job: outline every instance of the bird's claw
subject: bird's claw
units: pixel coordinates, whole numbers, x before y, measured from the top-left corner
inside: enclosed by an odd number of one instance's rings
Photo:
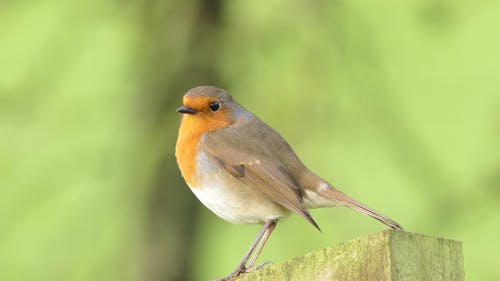
[[[228,281],[239,276],[241,274],[256,271],[261,269],[265,266],[269,264],[271,264],[274,262],[268,261],[265,262],[257,266],[253,266],[249,267],[241,266],[239,267],[235,270],[229,275],[228,276],[213,280],[211,281]]]
[[[261,269],[265,266],[269,264],[270,264],[274,263],[270,261],[265,261],[265,262],[257,266],[252,266],[245,269],[245,272],[249,272],[256,271]]]

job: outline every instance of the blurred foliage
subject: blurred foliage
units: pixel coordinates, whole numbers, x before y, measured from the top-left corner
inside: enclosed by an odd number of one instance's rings
[[[232,271],[260,227],[233,225],[221,220],[200,205],[181,180],[172,154],[179,119],[174,110],[186,90],[199,84],[216,84],[229,90],[243,104],[280,131],[309,167],[350,195],[399,221],[410,231],[464,241],[466,280],[496,280],[500,278],[496,255],[500,233],[500,53],[500,3],[495,1],[305,1],[111,1],[39,1],[0,1],[0,251],[0,280],[208,280]],[[324,246],[380,230],[385,226],[352,211],[340,208],[312,211],[324,232],[320,233],[296,216],[282,221],[264,250],[262,260],[282,261]]]

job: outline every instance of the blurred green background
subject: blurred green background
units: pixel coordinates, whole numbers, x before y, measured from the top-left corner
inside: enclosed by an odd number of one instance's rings
[[[260,227],[233,225],[220,219],[201,206],[180,178],[173,154],[179,119],[175,111],[185,90],[198,85],[215,84],[228,90],[244,105],[274,127],[289,141],[306,165],[350,195],[400,222],[407,230],[464,241],[466,280],[499,280],[498,254],[500,229],[500,1],[409,0],[353,1],[217,1],[197,0],[181,1],[135,0],[5,1],[0,1],[0,280],[208,280],[232,272]],[[385,229],[380,223],[346,208],[312,210],[323,231],[319,232],[295,215],[279,224],[264,251],[260,261],[283,261],[319,248]]]

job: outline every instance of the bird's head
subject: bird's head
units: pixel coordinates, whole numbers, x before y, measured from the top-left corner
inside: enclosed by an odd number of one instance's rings
[[[176,111],[183,114],[182,123],[183,130],[188,130],[195,133],[203,133],[227,127],[233,123],[234,119],[233,110],[235,109],[236,105],[230,94],[223,89],[211,86],[199,86],[190,90],[184,95],[182,106],[178,107]]]

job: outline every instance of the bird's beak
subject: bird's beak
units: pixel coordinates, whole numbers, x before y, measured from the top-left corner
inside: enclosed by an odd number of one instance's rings
[[[181,113],[189,114],[193,114],[197,113],[197,110],[194,109],[188,106],[181,106],[176,109],[176,112]]]

